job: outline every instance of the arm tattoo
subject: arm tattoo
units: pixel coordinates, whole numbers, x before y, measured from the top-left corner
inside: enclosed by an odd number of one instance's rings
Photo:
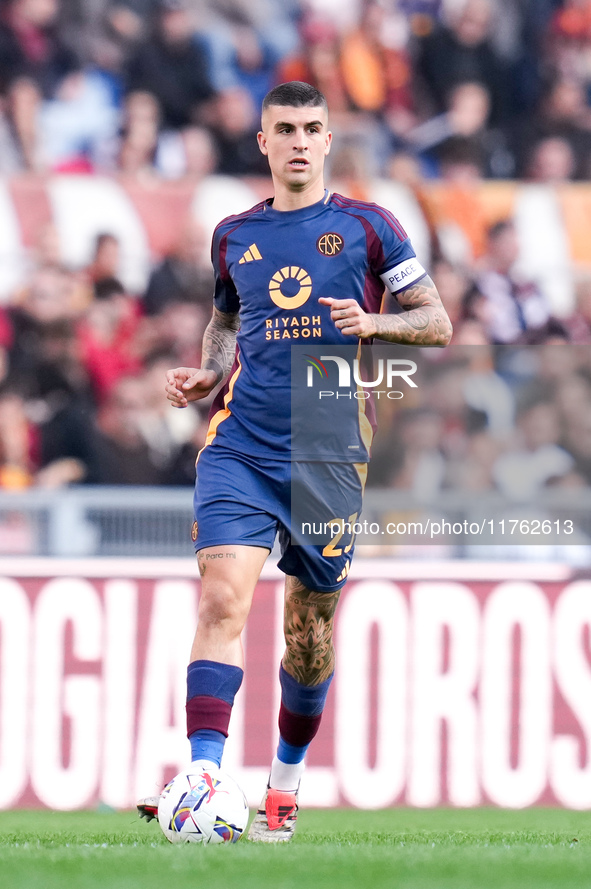
[[[228,375],[233,364],[236,348],[236,336],[240,326],[238,314],[230,314],[221,312],[214,306],[213,315],[204,333],[202,351],[202,368],[208,370],[214,370],[218,376],[218,382]]]
[[[397,315],[372,315],[375,328],[375,336],[386,341],[414,345],[422,345],[443,346],[449,343],[452,333],[452,326],[434,284],[428,275],[401,293],[400,303],[405,312]]]
[[[429,316],[427,312],[419,309],[416,309],[408,312],[408,315],[405,319],[408,324],[418,331],[426,330],[429,325]]]
[[[340,592],[327,594],[310,591],[295,578],[290,577],[287,581],[284,626],[286,649],[283,659],[283,666],[289,674],[302,684],[310,686],[319,684],[327,679],[334,671],[335,655],[332,639],[334,615]]]

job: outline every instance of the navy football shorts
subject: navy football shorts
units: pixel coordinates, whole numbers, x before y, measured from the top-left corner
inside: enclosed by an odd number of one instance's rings
[[[196,552],[207,547],[225,545],[250,545],[272,549],[277,536],[281,551],[278,567],[285,573],[296,577],[309,589],[327,593],[339,590],[345,583],[354,549],[354,526],[361,512],[363,490],[367,464],[277,461],[253,457],[210,445],[203,449],[198,459],[194,501],[194,522],[192,536]]]

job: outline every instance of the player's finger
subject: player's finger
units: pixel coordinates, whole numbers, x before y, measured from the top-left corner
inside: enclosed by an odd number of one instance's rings
[[[332,311],[353,307],[359,304],[354,299],[337,299],[329,297],[320,297],[318,302],[324,305],[330,306]]]
[[[188,406],[188,401],[184,396],[180,395],[174,395],[169,393],[166,398],[171,402],[171,406],[180,408]]]
[[[173,400],[182,397],[182,393],[175,388],[170,386],[165,387],[166,396],[168,400]]]
[[[187,391],[199,385],[204,386],[204,381],[203,381],[201,373],[197,373],[187,379],[182,385],[183,390]]]
[[[181,380],[178,376],[174,376],[171,378],[167,377],[167,382],[165,386],[165,391],[175,392],[181,394],[179,387],[181,384]]]

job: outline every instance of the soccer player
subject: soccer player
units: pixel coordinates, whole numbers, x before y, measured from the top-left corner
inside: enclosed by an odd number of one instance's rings
[[[324,185],[324,163],[332,145],[325,96],[307,83],[291,82],[277,85],[264,99],[258,146],[269,162],[275,197],[222,221],[214,232],[212,253],[216,279],[213,315],[204,335],[202,368],[175,367],[167,373],[166,396],[177,409],[207,396],[224,378],[226,382],[213,404],[206,444],[198,457],[193,536],[201,578],[199,617],[187,678],[187,725],[193,761],[220,764],[234,699],[243,679],[243,656],[240,639],[261,570],[278,534],[282,554],[278,565],[286,575],[284,626],[286,647],[280,668],[281,699],[278,749],[271,766],[267,790],[249,833],[250,841],[285,842],[293,836],[297,814],[297,795],[306,752],[317,731],[334,671],[333,620],[340,592],[348,572],[354,546],[296,546],[290,536],[290,499],[293,480],[312,509],[328,500],[332,516],[359,514],[369,446],[366,423],[359,421],[355,446],[344,455],[329,449],[312,463],[292,459],[290,413],[290,345],[309,342],[321,347],[350,345],[376,337],[389,342],[432,346],[448,344],[452,327],[433,283],[421,266],[399,221],[383,207],[331,194]],[[397,314],[379,314],[385,287],[394,293],[403,311]],[[139,812],[153,816],[155,807],[144,802]]]

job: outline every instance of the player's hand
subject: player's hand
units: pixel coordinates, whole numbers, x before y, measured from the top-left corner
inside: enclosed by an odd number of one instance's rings
[[[214,370],[209,370],[184,367],[168,370],[166,376],[167,383],[165,389],[167,396],[173,407],[184,408],[191,402],[207,397],[216,385],[218,381],[218,376]]]
[[[349,335],[364,338],[375,336],[375,327],[371,316],[362,309],[358,302],[352,299],[339,299],[320,297],[318,302],[323,305],[329,306],[331,310],[331,319],[344,335]]]

